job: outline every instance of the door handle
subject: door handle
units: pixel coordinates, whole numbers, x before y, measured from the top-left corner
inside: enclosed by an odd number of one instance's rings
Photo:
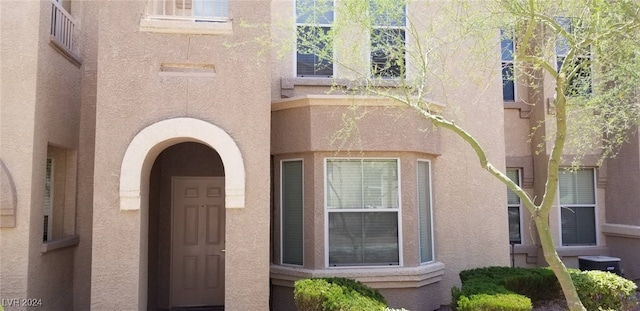
[[[221,251],[220,249],[220,252],[225,253],[226,251],[226,249],[222,249]]]

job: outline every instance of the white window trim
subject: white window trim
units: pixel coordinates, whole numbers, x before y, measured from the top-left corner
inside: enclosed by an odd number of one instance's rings
[[[300,267],[304,266],[305,251],[304,226],[305,205],[304,186],[304,162],[303,158],[293,158],[293,159],[280,160],[280,264],[285,266]],[[288,263],[284,263],[284,251],[283,253],[284,247],[283,225],[284,221],[283,216],[284,216],[283,203],[283,163],[288,162],[295,162],[297,161],[302,162],[302,179],[303,185],[302,187],[303,191],[302,200],[302,221],[303,219],[302,228],[303,226],[302,252],[303,264],[301,265],[292,264]]]
[[[323,174],[324,184],[323,194],[324,216],[324,245],[325,249],[324,253],[325,257],[325,267],[332,269],[377,268],[403,267],[403,252],[402,207],[402,190],[401,163],[400,158],[386,157],[359,157],[355,158],[347,157],[325,157],[324,162]],[[381,265],[365,265],[359,266],[355,265],[351,266],[331,266],[329,263],[329,230],[328,225],[329,211],[327,201],[327,186],[328,182],[327,177],[327,164],[329,160],[396,160],[397,165],[398,183],[398,208],[392,210],[388,209],[380,212],[397,212],[398,220],[398,242],[399,262],[397,266]],[[348,212],[353,211],[362,212],[362,209],[343,209],[342,212]]]
[[[507,200],[507,213],[509,208],[514,207],[518,207],[519,213],[519,226],[520,234],[519,232],[520,239],[520,243],[516,243],[515,245],[520,245],[525,244],[521,242],[524,240],[523,229],[523,206],[522,201],[518,196],[519,202],[519,204],[509,204]],[[507,170],[516,170],[518,173],[518,186],[522,188],[522,169],[520,168],[507,168]]]
[[[514,100],[512,101],[505,101],[503,97],[503,102],[508,103],[513,103],[518,102],[518,87],[517,72],[515,64],[516,47],[516,43],[515,32],[511,32],[511,39],[513,43],[513,55],[512,60],[506,60],[502,59],[502,50],[501,52],[501,71],[503,68],[504,68],[504,64],[509,64],[513,65],[513,73],[514,93],[513,91],[514,96]],[[501,34],[500,38],[502,42],[502,32],[505,30],[501,30]],[[504,91],[504,86],[503,84],[502,88]],[[501,72],[501,76],[502,74],[502,70]],[[556,59],[557,60],[557,56]]]
[[[403,1],[404,3],[404,25],[400,26],[387,26],[371,25],[371,30],[382,29],[400,29],[404,30],[404,45],[405,49],[404,58],[405,68],[404,77],[375,77],[373,70],[373,65],[371,57],[372,49],[371,33],[369,33],[368,40],[368,65],[369,77],[376,79],[389,80],[394,81],[392,80],[408,79],[408,71],[409,67],[407,53],[406,51],[408,43],[407,33],[408,17],[408,5],[407,1]],[[367,8],[368,11],[371,8]]]
[[[427,265],[432,264],[438,260],[436,260],[435,243],[435,238],[434,234],[435,232],[434,228],[433,213],[433,203],[432,170],[431,160],[425,159],[418,159],[417,163],[424,162],[428,163],[429,171],[429,206],[430,218],[431,226],[430,230],[431,238],[431,253],[432,260],[423,262],[420,256],[420,245],[418,245],[418,250],[420,265]],[[417,179],[419,167],[416,164],[416,186],[418,182]],[[416,207],[419,208],[417,201],[416,203]],[[418,226],[420,230],[420,225],[418,222]],[[421,238],[419,234],[419,243]],[[418,194],[419,189],[416,193]]]
[[[306,76],[302,77],[298,76],[297,67],[297,34],[299,26],[312,26],[332,28],[331,24],[320,24],[298,23],[297,20],[297,0],[293,0],[293,13],[294,29],[293,52],[293,56],[292,60],[293,66],[293,77],[300,78],[311,78],[309,79],[318,78],[327,78],[331,79],[336,77],[336,62],[332,60],[332,76],[328,77],[320,75]],[[337,20],[336,19],[336,0],[333,0],[333,21]],[[336,54],[335,45],[332,52],[334,59]]]
[[[558,237],[560,242],[558,247],[567,248],[576,248],[593,247],[597,247],[601,245],[599,235],[600,237],[599,217],[598,200],[596,172],[596,167],[585,167],[579,169],[586,170],[591,170],[592,174],[594,191],[594,204],[561,204],[559,195],[560,191],[560,183],[558,182],[556,199],[557,201],[558,207],[557,211],[558,215],[558,227],[559,231]],[[562,209],[565,207],[569,208],[574,207],[593,207],[594,211],[594,217],[595,245],[564,245],[562,238]]]

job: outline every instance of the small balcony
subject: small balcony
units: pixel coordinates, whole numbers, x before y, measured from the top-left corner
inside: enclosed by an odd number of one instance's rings
[[[146,12],[140,23],[141,31],[171,33],[221,34],[231,33],[231,20],[229,14],[229,5],[228,0],[148,0],[146,6]]]
[[[55,0],[51,0],[52,7],[51,16],[51,23],[50,38],[52,46],[58,50],[64,56],[76,65],[80,65],[81,61],[78,55],[77,46],[76,22],[69,12],[63,7],[61,3]]]

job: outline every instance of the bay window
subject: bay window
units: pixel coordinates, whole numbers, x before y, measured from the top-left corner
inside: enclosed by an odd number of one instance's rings
[[[432,222],[431,199],[430,165],[430,162],[426,161],[418,161],[417,182],[418,206],[419,228],[420,258],[420,263],[425,263],[433,261],[433,235]]]
[[[400,265],[399,236],[399,212],[400,208],[399,195],[399,161],[395,159],[326,159],[326,178],[325,193],[328,245],[328,266],[349,266],[396,265]]]
[[[303,265],[303,195],[303,160],[289,160],[281,162],[281,243],[282,247],[281,260],[283,264]]]

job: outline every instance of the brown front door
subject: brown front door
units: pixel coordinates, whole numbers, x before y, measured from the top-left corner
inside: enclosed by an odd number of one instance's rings
[[[225,260],[224,256],[225,240],[225,214],[224,177],[173,177],[171,276],[171,303],[172,307],[185,306],[205,306],[224,305],[224,274]]]

